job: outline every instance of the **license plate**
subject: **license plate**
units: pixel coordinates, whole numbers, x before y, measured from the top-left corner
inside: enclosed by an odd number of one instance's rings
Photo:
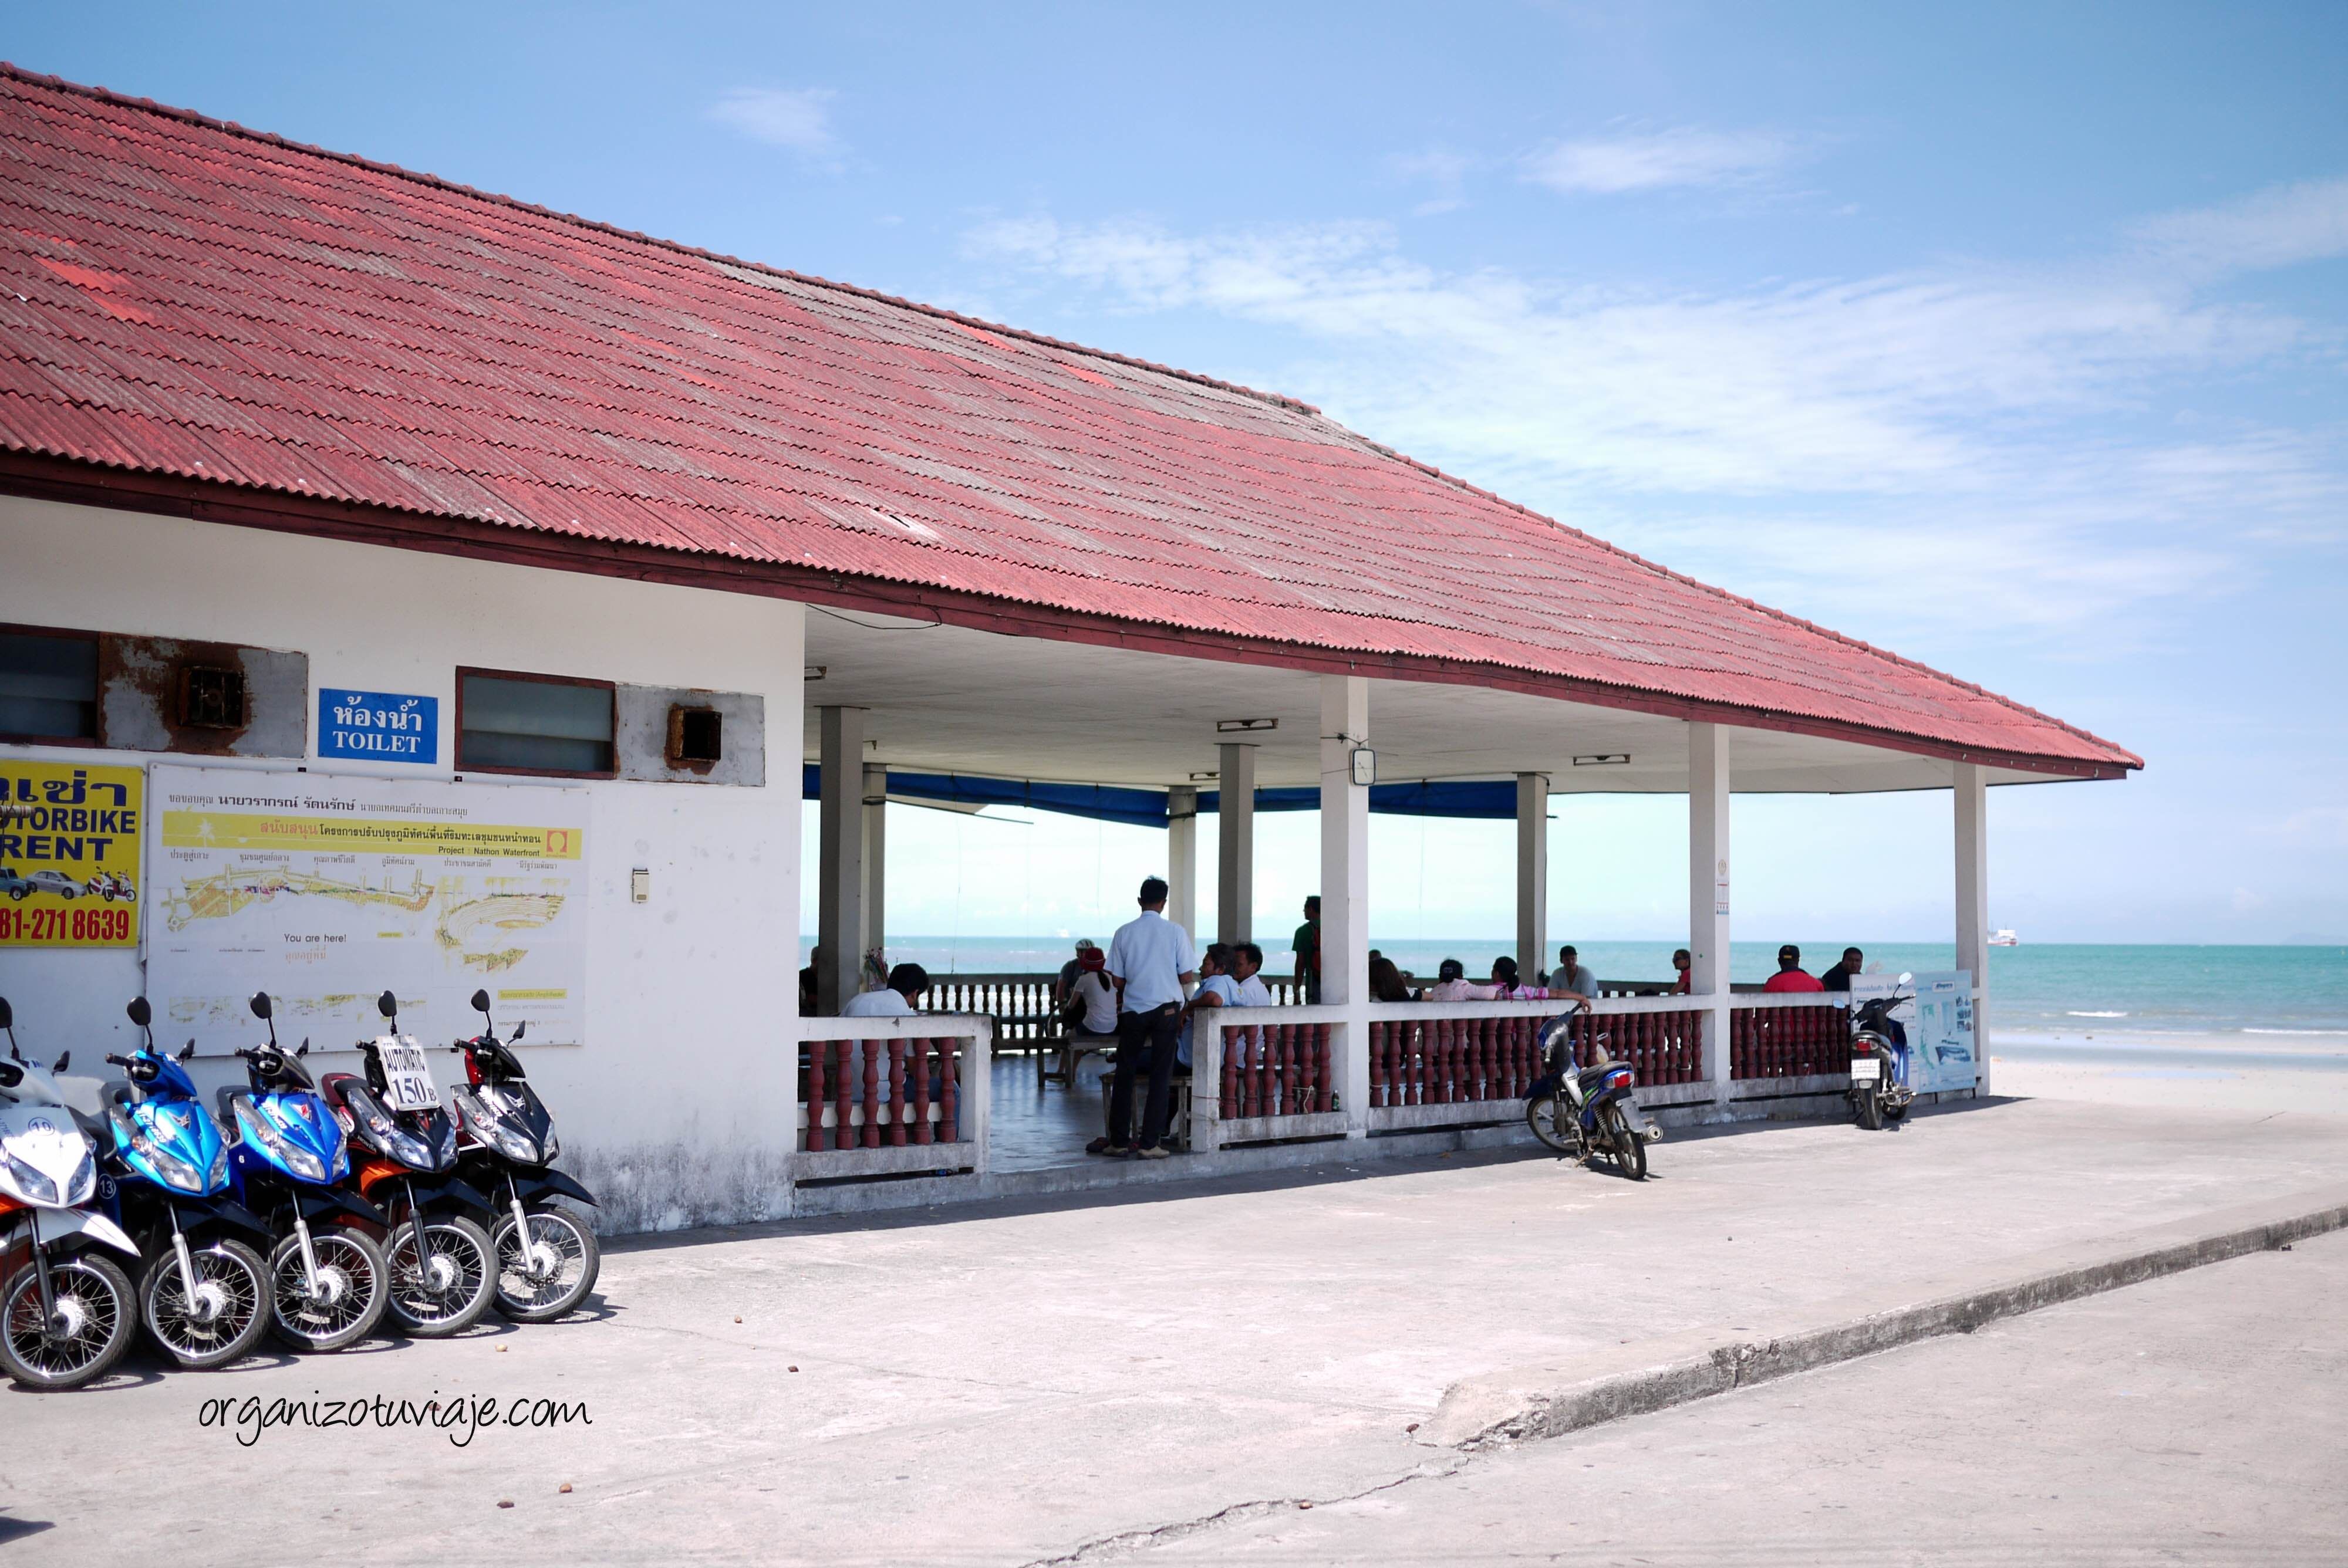
[[[440,1102],[424,1050],[414,1040],[384,1040],[378,1043],[378,1059],[384,1073],[386,1102],[393,1111],[417,1112],[438,1109]]]
[[[1879,1081],[1881,1075],[1881,1062],[1875,1058],[1857,1058],[1852,1061],[1849,1076],[1854,1082],[1869,1082]]]

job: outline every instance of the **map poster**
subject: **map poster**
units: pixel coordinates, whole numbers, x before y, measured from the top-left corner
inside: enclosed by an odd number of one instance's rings
[[[1971,973],[1964,971],[1913,974],[1904,987],[1894,975],[1867,974],[1852,978],[1850,996],[1855,1004],[1879,996],[1912,993],[1911,999],[1892,1009],[1891,1018],[1903,1026],[1907,1038],[1908,1085],[1919,1094],[1974,1088],[1980,1074]]]
[[[26,948],[98,948],[136,947],[139,938],[139,899],[144,774],[138,767],[100,766],[0,759],[0,950]]]
[[[383,1031],[375,999],[387,988],[399,998],[401,1032],[438,1046],[478,1031],[470,994],[487,989],[501,1034],[526,1019],[532,1044],[582,1041],[589,798],[578,788],[441,783],[301,773],[158,766],[149,779],[148,984],[159,1027],[215,1056],[251,1043],[261,1029],[246,1005],[255,989],[271,992],[281,1040],[339,1050]]]

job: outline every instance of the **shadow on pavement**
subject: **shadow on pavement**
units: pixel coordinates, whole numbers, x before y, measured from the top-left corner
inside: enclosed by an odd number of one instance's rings
[[[1095,1188],[1062,1194],[1003,1197],[603,1238],[606,1255],[688,1247],[737,1240],[908,1229],[1004,1218],[1185,1200],[1209,1196],[1313,1189],[1435,1171],[1472,1169],[1561,1158],[1536,1144],[1340,1162],[1276,1170]],[[1848,1122],[1847,1116],[1751,1121],[1672,1128],[1658,1148]],[[1988,1111],[2020,1102],[2012,1097],[1994,1096],[1917,1108],[1908,1118],[1912,1122]],[[1650,1181],[1667,1180],[1669,1172],[1655,1172]]]

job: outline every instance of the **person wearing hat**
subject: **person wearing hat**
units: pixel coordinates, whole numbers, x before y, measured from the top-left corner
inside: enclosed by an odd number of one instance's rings
[[[1431,1001],[1452,1001],[1474,999],[1476,989],[1465,980],[1465,966],[1459,959],[1447,958],[1439,964],[1437,983],[1425,991],[1424,999]]]
[[[1059,1078],[1073,1088],[1076,1068],[1086,1053],[1105,1050],[1117,1040],[1117,1011],[1116,992],[1107,975],[1106,952],[1087,941],[1078,947],[1075,962],[1077,970],[1062,1002],[1059,1014],[1063,1026]]]
[[[1778,955],[1778,972],[1772,976],[1764,986],[1764,991],[1771,993],[1822,993],[1825,989],[1820,980],[1802,970],[1799,947],[1788,944],[1780,948]]]

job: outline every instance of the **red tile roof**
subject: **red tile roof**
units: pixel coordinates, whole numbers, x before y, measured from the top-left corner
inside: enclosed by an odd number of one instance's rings
[[[1388,451],[1296,402],[828,282],[715,256],[147,103],[0,68],[0,487],[901,610],[1014,630],[1488,685],[2080,774],[2141,765],[2108,742],[1948,677],[1677,575]]]

